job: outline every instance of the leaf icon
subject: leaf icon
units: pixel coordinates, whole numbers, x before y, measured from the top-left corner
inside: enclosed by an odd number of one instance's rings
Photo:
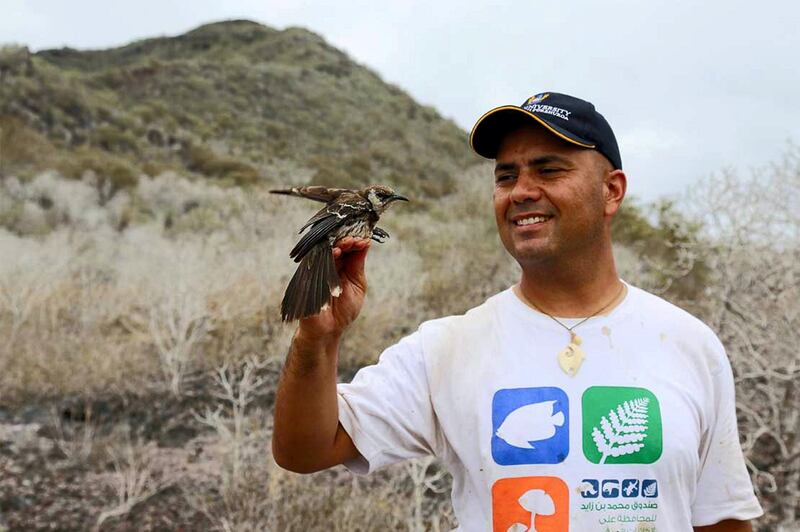
[[[608,456],[615,457],[636,453],[644,447],[644,443],[640,443],[647,437],[648,410],[649,398],[645,397],[628,400],[620,404],[616,408],[609,411],[608,416],[602,416],[599,425],[592,428],[592,438],[598,450],[603,456],[598,464],[604,464]]]
[[[654,482],[645,487],[643,490],[643,494],[648,497],[652,497],[655,496],[657,488],[657,484]]]

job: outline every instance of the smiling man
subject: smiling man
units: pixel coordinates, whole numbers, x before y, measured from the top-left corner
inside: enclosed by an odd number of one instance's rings
[[[385,351],[376,365],[362,369],[350,384],[335,384],[339,340],[360,311],[366,288],[364,263],[369,243],[345,238],[334,250],[344,290],[328,309],[300,322],[280,381],[275,408],[274,456],[280,465],[298,472],[312,472],[342,463],[355,472],[366,473],[402,460],[432,454],[438,456],[453,474],[453,505],[462,530],[683,531],[687,530],[746,531],[761,512],[750,483],[738,439],[732,372],[722,345],[710,329],[690,314],[618,278],[612,250],[610,225],[624,198],[627,184],[613,130],[591,103],[564,94],[542,93],[521,104],[494,108],[477,121],[469,140],[479,155],[495,160],[494,209],[500,240],[521,267],[520,282],[464,314],[423,323],[419,330]]]

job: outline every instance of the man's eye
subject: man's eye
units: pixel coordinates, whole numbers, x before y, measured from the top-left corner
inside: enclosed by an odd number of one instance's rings
[[[498,183],[510,180],[514,178],[514,175],[510,174],[504,174],[502,175],[497,175],[495,179],[497,183]]]
[[[560,171],[560,169],[558,168],[549,167],[545,167],[540,170],[540,173],[545,174],[550,174],[555,173]]]

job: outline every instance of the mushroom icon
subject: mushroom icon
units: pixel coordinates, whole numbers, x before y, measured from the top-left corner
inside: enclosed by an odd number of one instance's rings
[[[522,523],[516,523],[509,527],[507,532],[536,532],[535,523],[535,519],[537,515],[553,515],[555,511],[555,505],[551,497],[544,490],[538,489],[532,489],[527,491],[518,499],[518,503],[526,510],[531,513],[530,528]]]

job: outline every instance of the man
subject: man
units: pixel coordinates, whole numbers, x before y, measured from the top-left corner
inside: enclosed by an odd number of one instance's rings
[[[625,196],[626,180],[613,131],[591,103],[563,94],[545,93],[531,97],[522,105],[492,109],[477,121],[469,140],[478,154],[496,160],[494,206],[500,240],[521,267],[521,282],[465,314],[424,323],[419,330],[385,351],[377,365],[362,369],[350,384],[336,385],[336,361],[340,337],[360,312],[366,288],[364,264],[369,242],[344,238],[333,251],[342,277],[343,292],[326,311],[300,322],[279,385],[275,408],[274,457],[280,465],[297,472],[314,472],[340,463],[361,474],[401,460],[434,453],[453,474],[453,505],[462,531],[580,530],[750,531],[749,520],[762,513],[751,486],[738,440],[732,373],[722,346],[708,327],[680,309],[618,279],[612,252],[610,225]]]

